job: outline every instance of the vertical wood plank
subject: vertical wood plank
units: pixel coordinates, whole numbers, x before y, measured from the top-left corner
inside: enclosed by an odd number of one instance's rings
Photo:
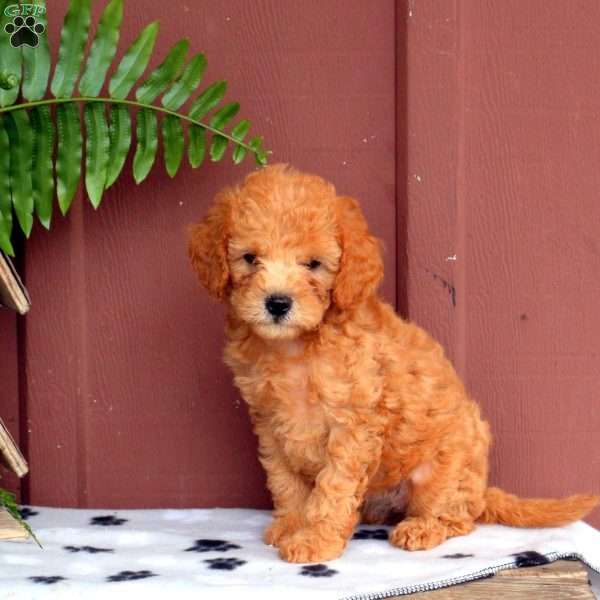
[[[600,206],[598,202],[600,149],[597,142],[600,131],[600,105],[598,101],[600,59],[596,24],[600,18],[600,6],[594,2],[565,3],[536,0],[525,3],[464,0],[466,149],[464,166],[468,238],[467,269],[469,301],[467,331],[469,385],[493,421],[497,439],[493,465],[496,483],[522,494],[558,495],[580,491],[600,491],[600,424],[598,343],[600,326],[597,310],[600,287]],[[591,522],[600,523],[598,510]]]
[[[463,278],[461,196],[458,192],[461,181],[459,166],[462,116],[460,68],[461,64],[458,10],[455,2],[438,3],[434,0],[410,1],[399,3],[399,18],[406,35],[398,37],[400,47],[397,53],[406,55],[406,63],[398,73],[398,93],[405,124],[398,118],[405,145],[405,156],[398,186],[405,194],[405,216],[398,221],[405,224],[399,232],[399,244],[402,239],[407,259],[404,279],[408,316],[435,335],[445,347],[461,373],[465,373],[462,340],[463,308],[465,301]]]
[[[429,329],[448,349],[473,396],[481,403],[495,433],[496,444],[492,457],[492,482],[523,495],[555,495],[600,490],[600,455],[597,444],[600,432],[598,343],[600,324],[597,314],[600,224],[600,209],[597,201],[600,121],[597,76],[599,61],[595,24],[600,16],[597,2],[568,3],[537,0],[525,3],[459,0],[454,3],[406,2],[406,133],[407,247],[408,255],[407,296],[409,316]],[[447,305],[447,284],[455,286],[457,307]],[[598,511],[590,522],[600,524]]]

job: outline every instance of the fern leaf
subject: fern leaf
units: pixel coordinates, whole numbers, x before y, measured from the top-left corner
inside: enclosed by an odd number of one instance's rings
[[[3,489],[0,489],[0,506],[3,506],[12,517],[25,529],[40,548],[43,548],[29,525],[24,519],[16,502],[16,498],[14,494]]]
[[[157,120],[154,111],[145,108],[138,111],[136,118],[136,136],[137,144],[133,164],[133,170],[134,178],[137,184],[141,183],[148,175],[154,163],[157,149]]]
[[[26,45],[22,46],[23,64],[23,74],[22,93],[24,98],[29,101],[34,101],[42,99],[45,95],[48,83],[51,59],[48,39],[47,34],[47,21],[45,7],[45,0],[36,0],[36,5],[45,9],[39,10],[36,16],[36,28],[44,28],[38,35],[38,45],[34,48],[30,47]]]
[[[227,83],[224,81],[217,81],[208,87],[191,105],[189,113],[190,118],[197,120],[201,119],[221,101],[225,94],[227,87]]]
[[[112,98],[119,99],[125,99],[133,86],[145,69],[150,58],[155,43],[159,28],[159,23],[156,21],[144,28],[138,37],[129,48],[120,63],[109,84],[109,93]]]
[[[9,175],[10,162],[9,149],[9,138],[4,126],[4,119],[0,118],[0,249],[11,256],[14,256],[14,250],[11,243],[12,223],[12,205]]]
[[[5,118],[0,118],[0,214],[3,214],[8,221],[12,224],[12,205],[9,174],[10,164],[10,151],[9,138],[5,128]]]
[[[239,112],[240,105],[236,102],[233,102],[226,105],[218,111],[213,115],[210,121],[210,126],[216,129],[222,130],[227,123]]]
[[[162,104],[166,109],[174,111],[179,109],[188,99],[197,88],[203,76],[207,63],[204,54],[200,53],[194,56],[189,62],[181,76],[164,95],[162,99]]]
[[[180,119],[171,115],[167,115],[161,122],[161,126],[163,143],[165,167],[170,177],[174,177],[179,169],[184,153],[184,140],[183,129]]]
[[[105,186],[106,189],[113,185],[123,168],[131,143],[131,118],[127,107],[120,105],[114,105],[111,107],[109,132],[110,143],[109,156],[107,168],[107,174]]]
[[[241,120],[229,129],[240,109],[239,102],[230,102],[220,106],[227,89],[226,81],[214,81],[193,100],[186,115],[180,109],[198,89],[207,65],[205,55],[199,52],[186,62],[189,40],[180,40],[171,47],[160,64],[143,78],[154,49],[159,29],[158,21],[147,25],[124,53],[108,83],[108,98],[99,97],[116,54],[123,17],[124,0],[108,0],[101,14],[88,57],[84,63],[85,52],[91,20],[91,0],[70,0],[61,33],[57,64],[51,77],[50,90],[55,99],[45,100],[50,74],[51,55],[46,32],[37,31],[40,40],[36,48],[11,46],[9,33],[14,24],[3,10],[9,5],[21,5],[13,0],[0,0],[0,250],[12,254],[13,211],[22,230],[29,236],[35,214],[44,227],[50,228],[55,192],[61,213],[67,214],[79,185],[85,133],[86,158],[85,185],[90,202],[97,208],[105,190],[113,184],[122,172],[132,141],[132,107],[137,106],[135,154],[133,160],[133,176],[138,185],[147,178],[156,161],[158,141],[158,115],[166,112],[161,122],[165,169],[171,178],[180,170],[185,151],[184,121],[189,121],[187,154],[191,167],[198,168],[208,156],[213,162],[223,159],[231,141],[233,162],[239,165],[250,152],[259,164],[265,164],[268,155],[259,136],[245,143],[250,127],[249,120]],[[39,27],[46,28],[45,10],[36,14]],[[133,101],[128,97],[140,79]],[[46,7],[46,0],[37,0],[37,6]],[[1,29],[9,20],[11,25],[4,33]],[[57,148],[55,165],[52,160],[55,144]],[[22,104],[16,105],[21,87]],[[86,125],[81,122],[80,108]],[[80,97],[74,97],[76,86]]]
[[[10,166],[9,171],[13,205],[20,226],[26,237],[30,235],[33,223],[33,202],[31,173],[32,169],[33,135],[27,110],[17,110],[9,114],[5,123],[10,143]]]
[[[5,81],[0,88],[0,108],[14,104],[18,96],[21,77],[21,68],[22,56],[20,48],[16,48],[11,45],[10,40],[11,36],[6,32],[5,27],[8,25],[15,27],[10,23],[10,17],[5,14],[5,7],[15,3],[11,0],[0,0],[0,76]]]
[[[246,120],[241,120],[231,131],[231,136],[237,141],[242,142],[247,134],[251,125],[250,121]],[[247,149],[243,146],[236,144],[232,157],[234,163],[239,164],[243,161],[247,153]]]
[[[214,114],[210,121],[210,126],[216,129],[221,130],[238,112],[240,107],[239,103],[235,102],[226,105]],[[211,160],[215,162],[222,159],[228,145],[228,140],[226,137],[219,135],[214,135],[211,142],[210,153]]]
[[[81,122],[78,107],[72,104],[58,105],[56,113],[58,129],[58,146],[56,163],[57,193],[59,207],[63,215],[67,214],[77,189],[81,174],[82,142]]]
[[[251,125],[250,121],[246,119],[243,119],[232,128],[231,132],[231,136],[237,141],[243,141],[249,130]]]
[[[5,217],[3,213],[0,213],[0,249],[10,256],[15,256],[14,249],[11,242],[11,237],[12,223]]]
[[[206,129],[197,125],[190,125],[188,132],[189,139],[188,156],[189,162],[192,168],[198,168],[204,160],[206,149]]]
[[[34,207],[39,220],[46,229],[50,228],[52,213],[52,204],[54,193],[53,163],[52,159],[55,137],[54,123],[48,106],[38,106],[33,108],[30,114],[34,137],[32,184]]]
[[[232,159],[235,165],[242,163],[247,153],[247,151],[245,147],[238,145],[236,145],[232,155]]]
[[[100,103],[90,103],[85,106],[84,113],[84,118],[86,129],[86,166],[85,183],[88,196],[93,207],[97,209],[100,204],[105,187],[110,143],[104,105]]]
[[[250,140],[248,144],[252,149],[255,153],[255,157],[257,164],[263,166],[267,164],[267,152],[262,148],[263,141],[263,137],[255,137]]]
[[[228,139],[220,135],[214,135],[212,139],[210,150],[210,156],[212,161],[216,162],[222,159],[226,150],[228,143]]]
[[[189,42],[186,38],[176,43],[171,49],[163,61],[148,77],[136,91],[136,99],[140,102],[148,104],[152,102],[178,77],[185,62],[185,58],[189,48]]]
[[[9,90],[18,85],[18,80],[17,76],[13,73],[9,73],[3,70],[0,74],[0,90]]]
[[[61,35],[58,59],[51,85],[51,91],[55,98],[71,97],[81,66],[84,55],[84,51],[91,19],[90,11],[91,7],[91,0],[71,0],[65,19]]]
[[[79,91],[83,96],[96,97],[101,91],[107,71],[115,55],[120,34],[120,30],[123,14],[123,0],[111,0],[104,10],[99,21],[96,32],[79,86]]]

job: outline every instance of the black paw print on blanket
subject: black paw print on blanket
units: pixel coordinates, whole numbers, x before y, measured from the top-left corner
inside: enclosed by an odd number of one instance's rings
[[[547,557],[535,551],[524,551],[524,552],[512,554],[515,559],[516,566],[519,568],[526,567],[540,566],[541,565],[547,564],[551,561]]]
[[[26,520],[30,517],[35,516],[39,514],[37,511],[31,509],[31,508],[25,506],[19,508],[19,512],[22,518],[22,519]]]
[[[73,553],[77,553],[82,552],[91,554],[102,553],[111,553],[115,551],[113,549],[101,548],[94,547],[88,546],[64,546],[64,550]]]
[[[37,584],[42,584],[49,585],[54,584],[66,579],[61,576],[30,576],[29,580]]]
[[[203,561],[208,564],[210,569],[221,570],[233,570],[247,563],[246,561],[236,558],[221,558],[207,559]]]
[[[240,549],[240,546],[223,540],[213,539],[198,539],[192,547],[186,549],[187,552],[210,552],[208,551],[224,552],[233,549]]]
[[[324,564],[314,564],[312,565],[306,565],[302,567],[300,574],[301,575],[312,577],[330,577],[338,573],[338,571],[329,568]]]
[[[90,525],[109,526],[119,526],[127,522],[127,519],[117,517],[113,515],[107,515],[94,517],[90,520]]]
[[[10,35],[10,42],[13,47],[17,48],[25,45],[34,48],[38,46],[39,42],[39,36],[45,31],[45,27],[42,23],[38,23],[32,15],[25,18],[20,16],[16,16],[13,21],[6,24],[4,28],[5,32]]]
[[[118,573],[114,575],[109,576],[106,578],[108,582],[113,582],[132,581],[137,580],[144,579],[157,576],[149,570],[133,571],[126,570]]]
[[[376,540],[388,540],[388,534],[387,530],[383,529],[361,529],[353,534],[352,539],[359,540],[373,539]]]

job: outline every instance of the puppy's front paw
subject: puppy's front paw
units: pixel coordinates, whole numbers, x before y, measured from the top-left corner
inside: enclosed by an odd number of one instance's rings
[[[345,546],[346,540],[339,538],[334,538],[329,540],[325,540],[314,531],[308,528],[296,532],[295,534],[282,538],[279,544],[280,556],[288,562],[297,563],[315,563],[332,560],[339,557],[342,553]]]
[[[446,528],[438,519],[432,518],[413,517],[405,519],[394,528],[389,537],[389,541],[394,545],[410,551],[423,550],[427,550],[437,546],[447,539],[448,536]]]
[[[264,542],[268,545],[278,546],[280,541],[285,537],[292,535],[301,527],[301,522],[299,518],[291,515],[275,517],[271,524],[264,530],[263,537]]]

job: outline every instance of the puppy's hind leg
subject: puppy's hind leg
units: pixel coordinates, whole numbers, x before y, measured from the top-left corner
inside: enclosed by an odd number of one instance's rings
[[[412,473],[410,485],[410,496],[407,511],[407,518],[398,524],[391,533],[389,539],[392,544],[407,550],[423,550],[430,549],[440,544],[450,537],[469,534],[474,528],[474,521],[482,513],[484,506],[483,496],[487,478],[482,475],[481,468],[474,468],[470,465],[458,464],[447,464],[437,461],[423,464]]]

